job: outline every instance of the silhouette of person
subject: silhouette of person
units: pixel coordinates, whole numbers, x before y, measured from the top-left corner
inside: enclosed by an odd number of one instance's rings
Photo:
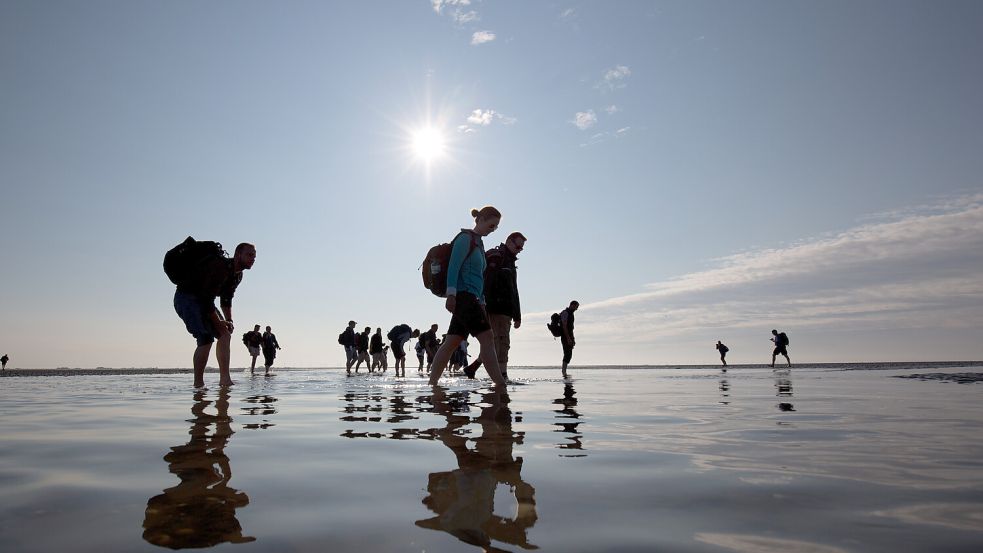
[[[0,363],[2,363],[2,370],[5,370],[6,365],[9,360],[8,354],[4,354],[0,359]]]
[[[529,549],[538,549],[534,544],[529,543],[527,533],[537,521],[534,487],[523,480],[521,474],[523,459],[513,455],[514,445],[522,443],[524,433],[514,433],[512,429],[512,414],[503,400],[504,394],[500,392],[484,393],[482,403],[486,405],[475,422],[481,426],[481,433],[475,440],[473,450],[467,447],[468,438],[460,433],[471,421],[468,416],[456,411],[457,407],[468,405],[466,401],[454,401],[440,386],[435,386],[432,398],[434,411],[446,417],[446,427],[435,430],[436,438],[454,453],[458,466],[455,470],[431,473],[428,480],[427,496],[422,502],[437,516],[414,522],[419,527],[446,532],[465,543],[481,547],[486,551],[504,551],[491,544],[496,541]],[[493,513],[496,486],[500,483],[508,485],[517,501],[517,509],[514,518]]]
[[[212,402],[205,399],[206,390],[195,391],[191,412],[194,416],[190,432],[191,438],[187,444],[175,446],[163,457],[168,464],[168,470],[180,479],[180,483],[149,499],[145,513],[143,539],[152,544],[173,549],[210,547],[223,543],[243,543],[255,541],[254,537],[244,536],[242,528],[235,515],[236,509],[248,505],[248,495],[229,486],[232,475],[230,462],[224,451],[233,433],[228,413],[229,401],[229,389],[222,387],[215,403],[216,415],[207,414],[205,410]]]
[[[720,355],[720,359],[724,367],[727,367],[727,363],[725,359],[726,354],[730,349],[719,340],[715,346],[718,351]]]
[[[576,409],[578,402],[572,380],[566,379],[564,383],[563,397],[552,400],[552,404],[562,406],[562,408],[554,411],[557,419],[561,419],[559,423],[555,421],[554,426],[560,427],[553,431],[569,434],[566,443],[557,444],[557,448],[567,450],[584,450],[582,440],[583,436],[578,427],[581,423],[581,415]],[[565,457],[583,457],[583,454],[560,454]]]

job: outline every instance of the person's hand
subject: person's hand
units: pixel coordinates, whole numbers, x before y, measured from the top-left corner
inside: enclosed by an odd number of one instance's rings
[[[447,297],[445,303],[445,307],[449,312],[453,314],[456,306],[456,296],[452,296]]]
[[[225,323],[227,327],[229,332],[232,333],[234,330],[234,325],[232,321],[228,320],[224,322]]]
[[[517,329],[521,326],[521,321],[520,319],[516,319],[513,324],[514,328]]]

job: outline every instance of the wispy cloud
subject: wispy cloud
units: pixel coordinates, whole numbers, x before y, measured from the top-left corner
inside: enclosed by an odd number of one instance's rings
[[[597,116],[593,110],[588,110],[585,112],[577,112],[574,116],[574,118],[571,122],[577,127],[582,130],[586,130],[594,126],[597,122]]]
[[[631,72],[630,68],[624,65],[618,65],[605,71],[602,80],[594,87],[604,90],[612,90],[627,87],[626,80],[631,76]]]
[[[623,110],[616,105],[609,105],[604,108],[604,111],[610,115],[612,115],[621,111]]]
[[[444,7],[449,6],[467,6],[471,4],[471,0],[431,0],[431,2],[433,9],[436,13],[441,14]]]
[[[495,33],[490,31],[478,31],[473,33],[471,41],[471,45],[478,45],[493,41],[496,37]]]
[[[611,339],[643,342],[704,331],[709,328],[747,328],[764,326],[777,317],[804,326],[839,330],[919,328],[983,328],[983,280],[978,273],[983,265],[983,194],[947,202],[944,208],[934,205],[915,210],[898,219],[863,225],[841,232],[783,247],[739,253],[717,260],[717,267],[649,284],[637,293],[585,304],[580,309],[590,313],[591,332]],[[623,328],[634,329],[628,337]]]
[[[455,22],[461,25],[478,21],[479,17],[476,11],[473,10],[465,11],[459,9],[455,9],[451,16]]]
[[[512,125],[517,122],[517,118],[504,115],[492,109],[479,109],[474,110],[468,115],[467,120],[468,125],[462,125],[458,127],[459,132],[476,132],[470,125],[473,125],[481,127],[490,125],[496,121],[504,125]]]

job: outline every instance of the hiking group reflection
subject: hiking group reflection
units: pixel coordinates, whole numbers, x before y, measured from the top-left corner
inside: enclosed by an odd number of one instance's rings
[[[468,448],[469,439],[461,432],[471,421],[469,416],[461,413],[461,407],[467,408],[467,392],[450,394],[436,387],[432,398],[434,412],[443,416],[446,422],[443,428],[433,429],[432,436],[453,452],[457,463],[456,469],[428,474],[427,496],[422,502],[437,516],[415,522],[417,526],[447,532],[463,542],[481,547],[487,551],[502,551],[491,544],[493,540],[529,549],[537,549],[528,540],[527,532],[536,523],[535,488],[521,478],[523,459],[514,455],[513,446],[522,443],[524,433],[512,430],[512,414],[507,405],[507,397],[495,391],[482,395],[481,414],[474,420],[481,427],[481,434],[473,440],[473,449]],[[515,502],[514,514],[507,516],[494,513],[498,484],[506,484]]]
[[[582,435],[577,427],[582,423],[581,419],[582,415],[575,409],[578,402],[572,379],[565,377],[563,396],[553,400],[553,405],[562,405],[561,409],[555,411],[558,421],[553,424],[559,428],[553,431],[570,434],[564,438],[568,441],[557,444],[557,448],[565,450],[583,450]],[[561,457],[586,457],[584,453],[576,453],[560,454]],[[572,421],[559,419],[574,419]]]
[[[254,537],[243,536],[242,528],[235,515],[236,509],[246,506],[249,502],[247,494],[228,486],[232,476],[230,461],[224,452],[233,432],[229,415],[229,389],[222,387],[214,403],[216,414],[212,415],[204,411],[213,403],[205,398],[207,392],[203,390],[196,391],[191,409],[193,416],[189,443],[172,447],[170,452],[163,457],[168,464],[168,470],[180,479],[180,483],[149,499],[145,514],[143,539],[152,544],[173,549],[209,547],[223,543],[243,543],[255,541]]]
[[[472,403],[472,390],[451,391],[436,387],[409,399],[402,390],[347,391],[343,396],[345,403],[341,420],[356,423],[386,422],[392,424],[421,418],[423,413],[436,415],[442,424],[432,428],[423,428],[421,424],[377,432],[357,431],[353,428],[345,430],[340,436],[351,438],[412,439],[440,442],[453,453],[457,467],[450,470],[433,472],[428,475],[427,494],[421,502],[436,516],[414,522],[418,527],[445,532],[468,544],[481,547],[487,551],[502,551],[492,545],[493,541],[536,550],[535,545],[529,543],[527,533],[537,521],[534,487],[522,479],[523,458],[514,455],[514,447],[523,443],[524,433],[514,431],[512,423],[521,421],[521,415],[514,416],[508,405],[508,397],[495,392],[483,392],[478,403]],[[496,513],[496,507],[502,508],[503,499],[512,504],[508,514]],[[563,408],[564,416],[570,416],[574,400]],[[481,413],[472,419],[473,409],[478,409]],[[480,427],[480,434],[474,435],[474,426]]]

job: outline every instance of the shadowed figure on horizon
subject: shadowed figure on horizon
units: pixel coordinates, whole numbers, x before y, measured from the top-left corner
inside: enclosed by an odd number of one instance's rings
[[[175,446],[163,457],[168,464],[168,470],[180,479],[180,483],[149,499],[145,514],[143,539],[154,545],[175,549],[211,547],[223,543],[245,543],[255,541],[254,537],[243,536],[242,528],[235,515],[236,509],[246,506],[249,501],[246,494],[227,485],[232,477],[230,462],[224,451],[233,433],[228,413],[229,401],[228,389],[222,387],[215,403],[216,415],[206,414],[205,410],[212,402],[205,399],[206,391],[201,389],[193,395],[191,437],[187,444]]]
[[[502,550],[492,545],[493,540],[528,549],[539,549],[536,545],[529,543],[527,533],[537,521],[534,487],[522,480],[521,473],[523,459],[513,455],[514,445],[522,443],[524,433],[512,431],[512,414],[506,405],[507,397],[495,392],[482,395],[484,406],[475,421],[480,425],[481,434],[473,440],[473,449],[468,449],[468,438],[461,434],[472,421],[469,416],[460,412],[468,407],[466,391],[463,398],[458,394],[447,394],[442,387],[434,387],[433,399],[434,412],[443,415],[446,420],[446,427],[433,430],[434,436],[454,453],[459,468],[449,471],[430,473],[428,481],[428,495],[422,502],[438,516],[416,522],[416,526],[447,532],[465,543],[481,547],[486,551],[497,552]],[[494,513],[496,487],[501,483],[508,485],[517,503],[516,516],[508,517]]]

